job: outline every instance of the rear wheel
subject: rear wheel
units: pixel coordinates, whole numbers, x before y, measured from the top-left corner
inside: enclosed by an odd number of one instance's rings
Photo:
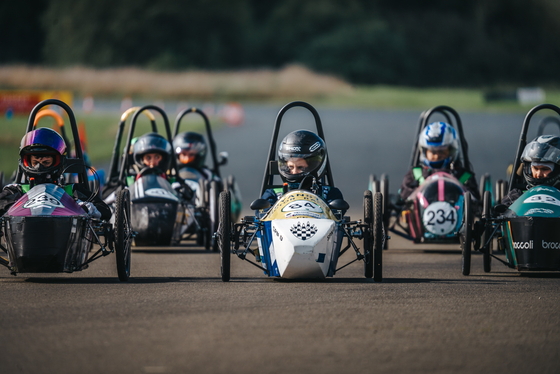
[[[479,187],[479,195],[482,199],[486,191],[490,191],[490,197],[492,197],[492,192],[491,194],[492,187],[491,182],[491,178],[489,173],[486,173],[481,177]]]
[[[373,198],[371,190],[366,190],[364,194],[364,222],[367,226],[367,228],[364,232],[363,242],[364,258],[364,262],[365,278],[372,278],[374,272],[373,243]]]
[[[130,216],[130,194],[128,189],[121,189],[117,195],[115,210],[115,222],[114,226],[115,238],[115,250],[118,276],[120,281],[126,281],[130,278],[131,256],[131,247],[133,239]]]
[[[380,182],[380,191],[383,196],[383,225],[386,230],[389,226],[389,223],[391,212],[389,205],[389,180],[387,174],[382,174]],[[388,249],[388,241],[384,239],[383,245],[383,249]]]
[[[371,174],[370,173],[368,189],[372,191],[373,194],[377,193],[375,192],[380,192],[380,182],[375,175]]]
[[[378,192],[374,195],[373,208],[373,233],[374,277],[374,281],[378,282],[382,282],[382,258],[384,237],[383,226],[383,198],[382,193]]]
[[[491,263],[493,247],[493,241],[491,237],[493,229],[491,225],[487,225],[484,230],[482,238],[482,243],[484,244],[489,241],[488,245],[483,248],[483,260],[484,272],[491,272]],[[483,210],[482,219],[490,219],[491,217],[490,213],[491,207],[491,196],[489,191],[486,191],[483,198]]]
[[[473,218],[471,196],[470,192],[466,192],[464,196],[464,203],[463,222],[464,228],[462,236],[462,272],[465,276],[470,274],[471,259],[472,241],[472,232]]]
[[[219,223],[217,231],[216,243],[220,253],[221,263],[221,271],[222,281],[226,282],[230,280],[230,262],[231,256],[230,243],[231,221],[231,197],[229,191],[224,191],[220,193],[219,200]]]
[[[205,179],[201,178],[199,182],[199,186],[200,190],[197,197],[201,200],[197,202],[197,209],[199,214],[195,216],[198,220],[197,231],[197,244],[205,247],[206,250],[210,249],[210,245],[208,241],[208,236],[207,232],[209,229],[209,223],[208,208],[209,204],[208,199],[209,182]]]
[[[218,247],[214,240],[212,239],[214,235],[218,228],[219,222],[219,210],[218,203],[220,191],[218,182],[214,180],[210,182],[209,189],[209,202],[208,206],[209,214],[209,226],[207,232],[207,249],[211,249],[216,252],[218,251]]]
[[[496,181],[495,188],[495,203],[497,204],[501,204],[501,202],[504,196],[503,194],[502,187],[504,181],[500,179]]]
[[[509,183],[507,180],[504,180],[501,185],[501,192],[502,198],[503,198],[508,195],[508,191]]]

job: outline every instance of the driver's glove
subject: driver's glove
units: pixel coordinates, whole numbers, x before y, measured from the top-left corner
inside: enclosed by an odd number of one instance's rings
[[[92,217],[97,219],[101,219],[101,214],[94,204],[90,202],[86,202],[80,201],[78,204]]]
[[[172,188],[181,196],[186,200],[188,201],[192,200],[194,196],[194,192],[193,191],[187,184],[176,182],[172,183]]]

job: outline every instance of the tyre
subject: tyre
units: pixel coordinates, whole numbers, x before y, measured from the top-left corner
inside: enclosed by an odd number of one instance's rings
[[[198,181],[198,191],[196,191],[196,212],[195,219],[198,221],[194,224],[197,226],[196,231],[196,244],[199,246],[205,246],[206,235],[204,228],[206,220],[206,216],[201,211],[200,205],[205,206],[204,197],[205,199],[205,192],[204,192],[207,187],[207,183],[205,179],[201,178]]]
[[[229,190],[231,194],[232,210],[232,221],[235,222],[238,220],[241,214],[242,206],[242,197],[238,186],[234,176],[232,175],[228,175],[225,189]]]
[[[491,181],[490,174],[487,173],[482,176],[481,177],[479,187],[479,195],[481,199],[482,199],[485,193],[485,191],[490,191],[490,195],[492,198],[492,192],[491,194],[492,186]]]
[[[509,182],[506,180],[502,182],[501,187],[501,191],[502,199],[509,194],[508,193]]]
[[[483,247],[483,262],[484,272],[491,272],[491,263],[493,247],[493,240],[490,240],[487,247]],[[482,219],[491,219],[491,196],[489,191],[486,191],[483,198],[483,208]],[[493,230],[491,225],[485,226],[484,232],[482,238],[482,243],[485,244],[491,237]]]
[[[363,245],[364,257],[364,262],[365,278],[372,278],[374,273],[373,242],[374,242],[373,233],[373,196],[371,190],[366,190],[364,194],[364,222],[367,226],[367,229],[364,230]]]
[[[374,195],[376,192],[380,192],[380,182],[375,175],[371,174],[369,178],[369,183],[368,188]]]
[[[378,282],[382,282],[382,263],[383,243],[385,239],[383,229],[383,198],[382,193],[378,192],[374,194],[373,203],[373,243],[374,277],[374,281]]]
[[[115,249],[117,268],[118,277],[120,281],[126,281],[130,278],[131,256],[131,247],[133,239],[130,216],[130,194],[128,189],[122,189],[118,192],[115,207],[115,221],[114,225],[115,239]]]
[[[225,189],[233,193],[234,188],[235,184],[235,179],[233,175],[228,175],[228,176],[226,179],[226,185]]]
[[[209,185],[208,202],[208,208],[209,224],[206,235],[206,249],[211,249],[216,252],[218,251],[218,247],[213,238],[215,232],[217,231],[219,222],[219,209],[218,205],[219,195],[221,190],[217,181],[211,181]],[[230,197],[231,200],[231,194]]]
[[[501,179],[500,179],[496,181],[495,186],[495,204],[501,204],[503,197],[504,197],[502,187],[504,181]]]
[[[0,171],[0,191],[2,191],[4,186],[4,175],[3,171]]]
[[[465,276],[470,274],[471,259],[472,241],[472,233],[473,217],[471,196],[470,192],[466,192],[464,196],[464,201],[463,222],[464,228],[463,232],[461,245],[462,253],[462,272]]]
[[[224,191],[220,193],[219,200],[219,222],[216,241],[220,253],[221,265],[221,273],[222,281],[226,282],[230,280],[230,267],[231,251],[230,249],[231,245],[230,241],[231,225],[231,196],[229,191]]]
[[[389,180],[387,174],[382,174],[380,182],[380,191],[383,197],[383,226],[385,230],[389,228],[389,222],[391,215],[391,210],[389,206]],[[386,250],[388,249],[388,240],[383,240],[383,249]]]

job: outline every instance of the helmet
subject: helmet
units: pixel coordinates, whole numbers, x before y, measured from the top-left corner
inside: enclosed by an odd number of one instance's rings
[[[134,163],[142,169],[146,167],[143,160],[144,155],[150,153],[157,153],[161,155],[162,159],[157,168],[164,172],[168,170],[171,159],[171,154],[172,150],[170,144],[163,136],[156,133],[148,133],[139,137],[134,144],[133,153]]]
[[[422,130],[419,137],[418,143],[421,149],[420,160],[426,165],[432,168],[448,168],[452,162],[454,162],[457,157],[458,149],[458,142],[455,130],[452,126],[444,122],[432,122]],[[428,160],[426,153],[428,149],[432,151],[447,150],[449,151],[448,156],[443,159],[435,161]]]
[[[173,146],[177,159],[178,164],[192,166],[201,169],[205,164],[207,150],[207,146],[203,136],[194,132],[183,132],[174,137]],[[184,162],[181,161],[180,153],[187,150],[190,155],[187,157],[182,157]]]
[[[21,139],[19,156],[20,154],[19,164],[22,170],[29,179],[33,179],[35,184],[46,183],[52,183],[56,181],[62,173],[67,150],[66,145],[60,134],[49,128],[40,128],[29,132]],[[38,162],[34,167],[31,158],[33,156],[50,156],[54,159],[50,166],[45,166]]]
[[[521,161],[524,163],[523,172],[525,179],[530,187],[537,185],[544,184],[552,186],[556,185],[560,180],[560,137],[549,135],[543,135],[536,138],[525,146],[524,150],[521,156]],[[552,170],[546,178],[536,178],[532,176],[531,165],[534,162],[549,164]]]
[[[297,130],[287,135],[282,141],[278,150],[278,163],[279,169],[282,179],[290,183],[300,182],[306,175],[311,175],[319,179],[326,173],[327,153],[325,142],[319,136],[312,132],[307,130]]]

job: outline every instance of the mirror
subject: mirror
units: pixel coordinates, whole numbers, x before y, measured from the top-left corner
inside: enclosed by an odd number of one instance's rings
[[[329,203],[329,207],[334,210],[344,210],[344,211],[349,209],[349,205],[345,200],[341,199],[337,199],[335,200],[334,200]]]
[[[270,208],[271,204],[268,200],[262,199],[258,199],[254,201],[253,201],[250,206],[250,209],[255,210],[259,210],[266,209]]]
[[[218,163],[221,167],[222,166],[227,164],[229,155],[228,152],[227,152],[223,151],[225,152],[220,152],[218,156]]]

